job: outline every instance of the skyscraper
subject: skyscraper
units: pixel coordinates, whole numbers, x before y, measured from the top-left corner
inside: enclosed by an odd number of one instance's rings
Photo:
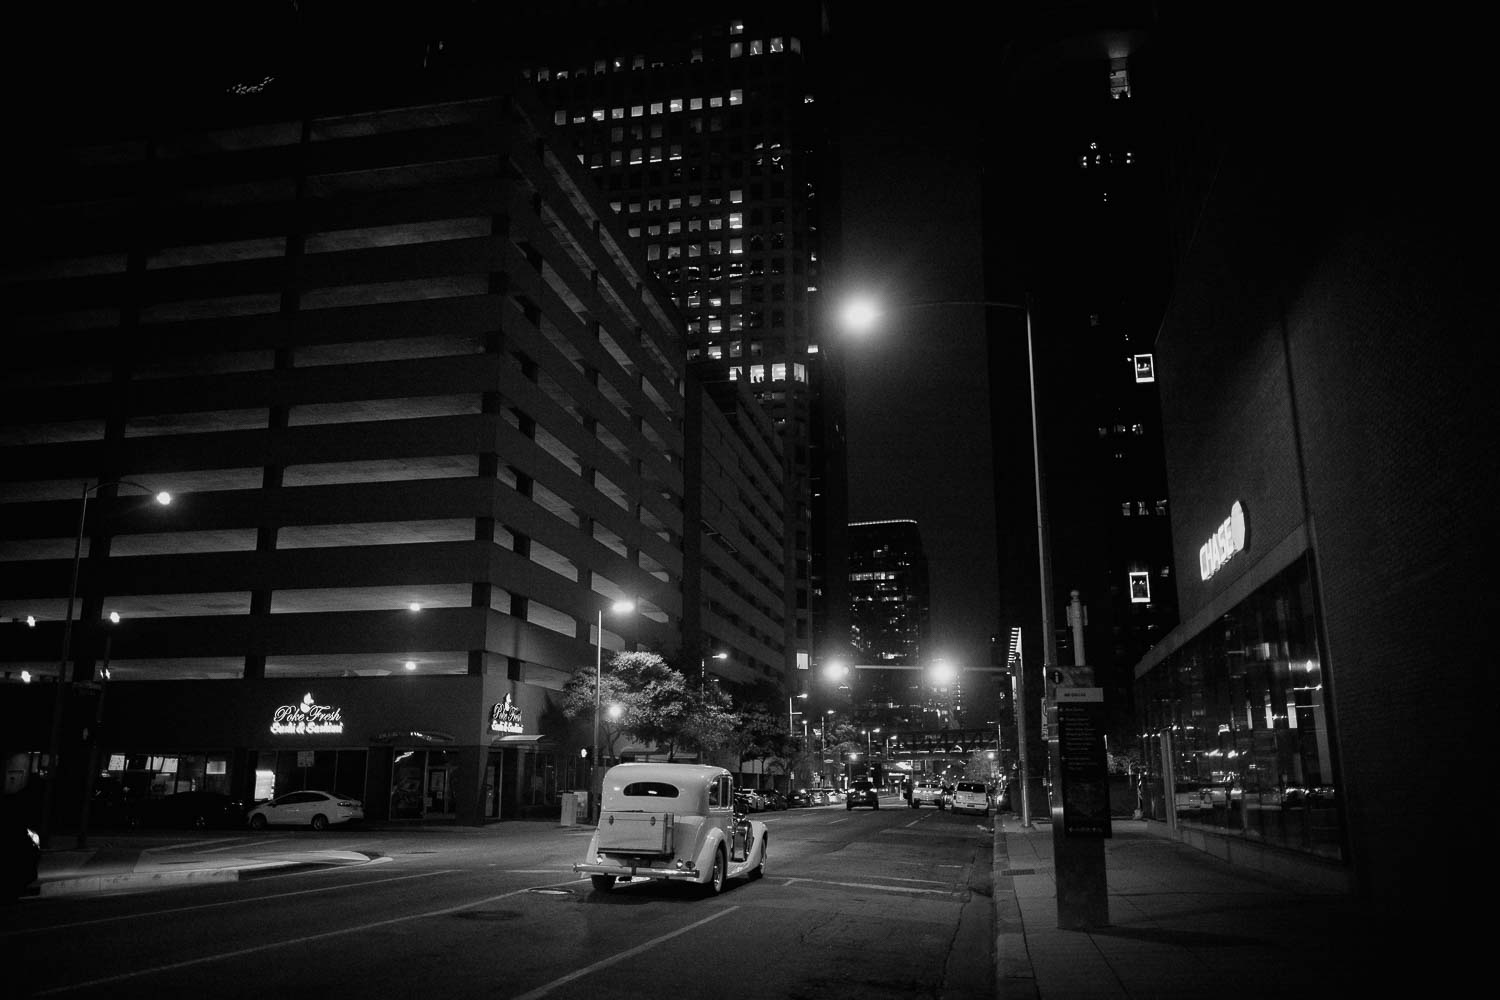
[[[1003,624],[1023,626],[1027,667],[1037,671],[1044,661],[1037,578],[1037,514],[1032,479],[1032,405],[1039,430],[1045,520],[1050,532],[1052,639],[1058,664],[1092,666],[1111,708],[1111,747],[1126,747],[1134,741],[1131,668],[1177,621],[1170,512],[1152,345],[1168,288],[1159,97],[1150,74],[1150,9],[1130,3],[1020,7],[1004,28],[1010,40],[1001,67],[1000,107],[1007,127],[991,134],[996,168],[987,174],[987,270],[993,298],[1029,302],[1031,357],[1018,313],[997,314],[992,359],[996,441],[1014,457],[997,463],[997,518],[1004,541],[1002,603]],[[1072,622],[1067,611],[1076,590],[1081,611]]]
[[[848,646],[843,534],[846,522],[842,374],[820,335],[817,304],[831,213],[832,146],[828,131],[829,93],[820,76],[827,39],[825,5],[807,0],[736,5],[713,2],[592,2],[521,4],[501,36],[552,115],[554,126],[599,185],[686,317],[685,356],[701,363],[701,378],[746,382],[772,417],[784,445],[787,523],[784,541],[795,570],[791,598],[795,618],[796,666],[803,669]]]
[[[924,657],[930,637],[930,597],[927,561],[916,520],[854,522],[849,527],[849,581],[852,641],[858,661],[850,689],[856,718],[887,729],[896,725],[921,728]]]

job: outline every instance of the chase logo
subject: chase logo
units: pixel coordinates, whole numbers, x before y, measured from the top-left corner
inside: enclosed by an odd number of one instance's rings
[[[1239,501],[1235,501],[1228,518],[1223,521],[1213,535],[1200,547],[1199,558],[1201,576],[1204,581],[1208,580],[1234,555],[1244,549],[1246,538],[1246,524],[1243,510]]]

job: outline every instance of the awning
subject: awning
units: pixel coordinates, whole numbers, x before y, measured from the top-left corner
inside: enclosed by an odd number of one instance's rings
[[[407,730],[405,731],[388,731],[379,733],[372,737],[372,742],[379,743],[455,743],[456,737],[450,734],[434,731],[425,731]]]
[[[555,752],[561,748],[556,740],[540,734],[508,734],[491,739],[490,748],[520,748],[529,749],[541,752]]]

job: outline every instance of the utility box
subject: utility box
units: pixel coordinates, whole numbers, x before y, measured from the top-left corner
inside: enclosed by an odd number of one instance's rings
[[[588,814],[588,803],[589,793],[585,791],[564,790],[559,793],[561,797],[561,826],[573,826],[578,824],[580,819],[587,820]]]

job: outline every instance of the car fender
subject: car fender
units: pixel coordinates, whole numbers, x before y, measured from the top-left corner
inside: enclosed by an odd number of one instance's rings
[[[744,861],[738,862],[730,861],[727,866],[727,877],[736,878],[747,875],[763,863],[768,840],[768,829],[765,823],[752,820],[749,825],[750,846]],[[713,855],[709,855],[710,863]]]
[[[694,857],[695,866],[699,874],[698,882],[703,885],[708,882],[712,874],[714,854],[722,845],[725,851],[726,867],[733,866],[728,860],[730,853],[724,829],[719,824],[705,824],[707,828],[699,844]]]

